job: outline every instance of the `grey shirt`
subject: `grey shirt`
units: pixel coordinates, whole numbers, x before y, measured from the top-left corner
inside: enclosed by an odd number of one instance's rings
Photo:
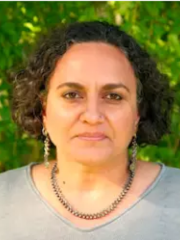
[[[0,240],[76,240],[161,240],[180,240],[180,169],[168,167],[162,164],[162,168],[160,173],[156,179],[139,198],[136,202],[117,216],[98,226],[92,228],[84,229],[76,227],[52,208],[48,202],[43,198],[33,182],[31,175],[30,168],[35,162],[26,166],[0,174]]]

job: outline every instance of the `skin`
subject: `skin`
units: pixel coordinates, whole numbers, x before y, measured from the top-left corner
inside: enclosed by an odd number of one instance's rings
[[[137,84],[133,69],[123,53],[117,48],[105,43],[88,42],[90,43],[84,43],[74,44],[63,56],[58,62],[54,71],[50,79],[48,93],[44,108],[43,123],[48,133],[51,140],[56,145],[58,167],[59,171],[57,175],[58,182],[64,194],[71,204],[76,207],[79,211],[92,213],[97,212],[110,205],[119,194],[128,178],[129,173],[127,165],[128,163],[128,154],[127,150],[133,136],[136,132],[139,118],[136,101],[136,88]],[[82,226],[86,220],[76,219],[60,205],[51,188],[49,180],[51,171],[54,161],[51,161],[50,170],[43,170],[42,166],[37,166],[33,171],[32,175],[37,186],[43,194],[42,195],[63,215],[75,222]],[[141,192],[153,181],[159,170],[158,166],[152,167],[151,163],[145,164],[137,160],[137,172],[133,183],[131,195],[127,196],[125,205],[121,204],[120,208],[126,207],[136,199]],[[89,131],[101,131],[106,135],[106,139],[99,141],[87,141],[77,138],[77,134]],[[103,86],[111,83],[124,85],[115,89],[104,89]],[[61,86],[70,82],[81,84],[83,88]],[[92,220],[98,222],[102,220]]]
[[[88,189],[100,184],[99,172],[105,172],[118,167],[118,175],[124,175],[127,163],[127,148],[132,138],[136,131],[136,126],[139,120],[136,102],[136,81],[132,67],[122,52],[115,47],[104,43],[82,43],[73,45],[58,62],[50,81],[46,107],[44,118],[44,124],[52,141],[55,145],[57,149],[57,156],[59,168],[65,170],[64,180],[70,184],[72,188],[76,188]],[[100,131],[107,135],[107,138],[103,141],[92,142],[79,140],[76,135],[87,131]],[[112,83],[117,84],[122,83],[125,87],[109,90],[103,90],[103,86]],[[84,89],[80,90],[74,87],[60,87],[60,85],[71,82],[83,85]],[[120,96],[120,100],[113,99],[112,93],[118,94],[116,97]],[[72,174],[77,180],[77,185],[72,179]],[[69,92],[74,93],[74,95],[63,96]],[[71,177],[67,172],[71,172]],[[73,169],[72,173],[70,169]]]

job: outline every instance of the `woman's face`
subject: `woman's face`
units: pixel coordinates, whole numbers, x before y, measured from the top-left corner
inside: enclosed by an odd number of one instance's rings
[[[74,44],[63,56],[58,62],[50,80],[48,95],[43,118],[45,126],[53,143],[56,147],[59,155],[64,156],[71,161],[77,161],[86,164],[98,164],[119,158],[123,154],[127,153],[128,146],[132,138],[136,131],[136,124],[139,120],[136,103],[136,79],[132,68],[125,56],[118,48],[105,43],[88,42],[84,43]],[[83,136],[78,135],[83,134]]]

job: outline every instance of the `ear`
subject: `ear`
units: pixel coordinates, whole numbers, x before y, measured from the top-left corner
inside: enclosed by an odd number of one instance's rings
[[[140,118],[139,114],[136,118],[135,123],[135,125],[138,125]]]
[[[137,132],[138,126],[140,120],[140,116],[138,115],[137,114],[135,121],[135,134]]]
[[[46,117],[46,113],[43,109],[42,115],[43,125],[45,128],[46,130],[46,126],[47,124],[46,125],[47,120]]]
[[[43,125],[46,129],[46,104],[43,97],[40,98],[40,99],[42,107],[42,115]]]

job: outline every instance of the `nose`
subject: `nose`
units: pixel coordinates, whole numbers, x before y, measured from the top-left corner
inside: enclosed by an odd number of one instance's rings
[[[100,109],[100,106],[97,101],[98,100],[92,99],[90,101],[86,103],[86,105],[85,109],[81,115],[81,117],[80,118],[82,122],[85,122],[90,124],[93,125],[99,124],[103,122],[104,121],[104,117],[102,113],[101,113],[99,109]]]

